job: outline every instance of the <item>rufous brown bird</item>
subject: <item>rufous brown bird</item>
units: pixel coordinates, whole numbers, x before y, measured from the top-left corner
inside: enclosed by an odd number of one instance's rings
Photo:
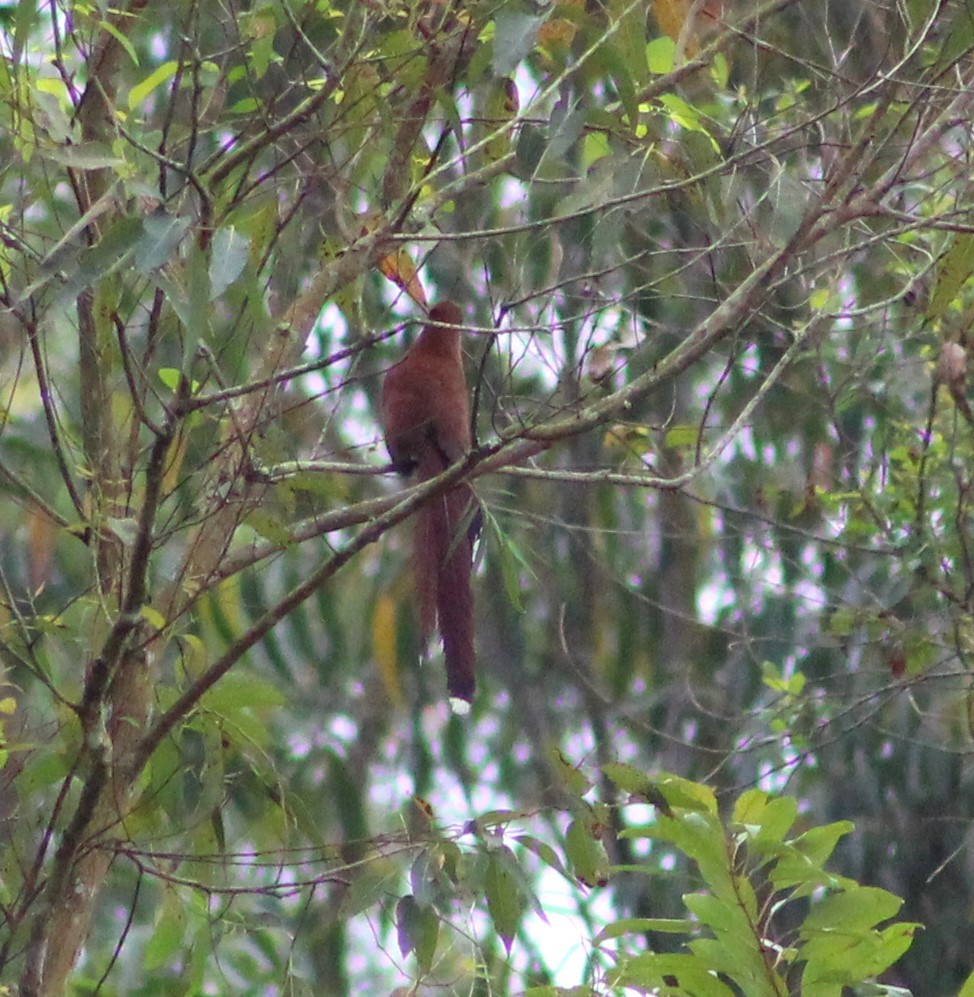
[[[422,333],[401,360],[386,372],[382,388],[381,417],[386,445],[396,472],[424,481],[433,478],[461,458],[472,446],[469,397],[461,349],[461,311],[454,303],[447,301],[433,305]],[[425,648],[437,624],[443,643],[449,696],[470,704],[475,690],[475,663],[471,577],[473,562],[473,547],[480,521],[475,497],[471,487],[464,482],[429,500],[415,513],[413,553],[417,604],[422,644]]]

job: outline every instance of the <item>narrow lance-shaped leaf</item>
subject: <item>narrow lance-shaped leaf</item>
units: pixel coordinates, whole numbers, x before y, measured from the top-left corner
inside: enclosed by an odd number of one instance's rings
[[[415,954],[419,971],[427,974],[431,968],[439,932],[439,917],[433,908],[419,904],[414,896],[410,894],[401,898],[396,907],[396,924],[398,943],[403,956]]]
[[[489,851],[485,879],[485,888],[488,910],[495,929],[509,953],[526,905],[518,881],[511,867],[517,861],[507,846]]]

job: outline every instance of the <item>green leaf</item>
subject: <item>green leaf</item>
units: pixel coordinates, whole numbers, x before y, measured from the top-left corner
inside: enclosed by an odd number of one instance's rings
[[[641,935],[649,931],[689,934],[696,929],[697,923],[689,919],[636,917],[621,919],[606,926],[592,939],[592,944],[597,947],[605,941],[631,934]]]
[[[415,955],[420,972],[428,973],[431,968],[439,932],[439,918],[433,908],[419,904],[414,896],[406,895],[399,900],[396,909],[396,923],[398,943],[402,955],[406,956],[411,953]]]
[[[405,957],[411,954],[415,949],[414,936],[414,926],[418,910],[418,905],[413,895],[407,895],[400,898],[396,906],[396,920],[398,944],[401,954]]]
[[[713,790],[706,786],[668,773],[664,773],[656,777],[656,786],[674,809],[684,809],[717,815],[717,801]]]
[[[518,109],[518,93],[516,84],[511,77],[502,77],[490,82],[485,102],[483,135],[477,135],[487,139],[484,149],[484,153],[488,162],[495,162],[507,156],[513,148],[513,130],[508,127],[505,131],[505,126],[515,119]],[[458,121],[455,131],[459,135],[460,129]]]
[[[594,836],[591,822],[583,817],[572,822],[567,829],[565,843],[566,853],[576,877],[588,887],[605,886],[608,882],[609,860],[601,841]]]
[[[485,508],[483,509],[485,522],[496,543],[495,549],[499,562],[506,596],[517,613],[524,613],[524,608],[521,596],[521,572],[526,569],[530,573],[529,563],[509,532],[503,530],[497,518]]]
[[[194,240],[190,247],[187,258],[190,322],[190,329],[198,327],[202,336],[209,323],[211,294],[209,279],[209,268],[206,264],[205,253]]]
[[[167,299],[186,331],[183,341],[183,356],[187,368],[195,357],[197,344],[208,333],[210,314],[210,294],[209,271],[203,252],[195,240],[189,244],[184,267],[180,268],[178,274],[172,274],[166,270],[156,271],[152,277],[166,295]]]
[[[918,923],[898,922],[880,930],[878,943],[868,959],[863,959],[859,964],[859,968],[866,978],[879,976],[895,963],[909,950],[917,933],[924,930],[924,925]]]
[[[222,711],[231,712],[237,709],[270,709],[284,706],[288,701],[288,697],[280,690],[265,680],[251,673],[231,672],[225,676],[205,695],[203,702],[207,708],[218,712]]]
[[[849,636],[859,624],[859,614],[855,609],[847,607],[840,607],[830,615],[828,623],[828,631],[835,636]]]
[[[588,110],[576,104],[565,108],[557,107],[550,120],[550,132],[549,141],[543,155],[547,162],[556,162],[562,159],[573,147],[583,133],[588,120]],[[569,218],[572,212],[562,202],[559,206],[559,214]]]
[[[748,826],[755,844],[781,843],[794,823],[798,812],[798,802],[792,797],[772,797],[758,790],[751,790],[746,792],[739,798],[735,807],[733,819],[736,823]]]
[[[802,925],[801,933],[804,938],[815,932],[854,932],[874,927],[878,923],[895,916],[904,901],[879,887],[857,887],[828,896],[816,903]]]
[[[172,392],[176,391],[183,373],[178,369],[165,367],[159,369],[157,373],[160,381]]]
[[[213,239],[209,273],[211,300],[219,297],[240,275],[247,262],[250,251],[250,241],[249,236],[242,234],[231,225],[217,231]]]
[[[329,749],[326,753],[329,765],[329,774],[328,789],[335,806],[335,812],[342,827],[343,839],[348,842],[364,841],[368,835],[368,829],[362,784],[349,769],[347,761],[338,753]]]
[[[612,151],[612,146],[608,137],[604,132],[590,131],[583,136],[581,159],[582,168],[587,171],[594,163],[610,155]]]
[[[547,144],[544,134],[539,127],[530,122],[525,122],[521,128],[518,138],[516,150],[518,174],[523,177],[529,177],[533,176],[541,164],[547,149]]]
[[[727,88],[730,75],[730,64],[724,53],[718,52],[714,56],[710,66],[710,72],[719,89],[723,90]]]
[[[699,425],[677,425],[668,429],[664,438],[664,447],[672,449],[683,449],[697,446],[700,438]]]
[[[58,291],[54,301],[59,305],[74,300],[78,294],[122,268],[130,259],[136,247],[143,237],[142,219],[134,216],[123,216],[113,223],[99,242],[81,253],[77,266],[68,276],[63,286]]]
[[[546,758],[553,772],[557,776],[565,789],[580,800],[592,787],[593,783],[580,767],[575,766],[565,754],[555,745],[549,745],[546,751]]]
[[[265,718],[267,713],[284,705],[287,699],[280,691],[261,678],[239,671],[234,671],[222,678],[202,699],[200,705],[202,711],[214,714],[223,720],[222,728],[229,737],[251,742],[260,746],[267,744],[270,734]]]
[[[162,902],[157,908],[157,915],[143,953],[143,969],[149,972],[158,969],[176,959],[184,941],[188,918],[185,904],[174,888],[164,885]]]
[[[551,985],[543,985],[528,988],[521,993],[520,997],[598,997],[598,992],[589,986],[562,987]]]
[[[342,919],[350,919],[390,897],[401,877],[401,871],[398,865],[385,858],[379,858],[368,862],[352,880],[351,886],[342,901],[341,913]]]
[[[172,216],[161,210],[144,217],[142,224],[143,235],[135,249],[134,266],[140,273],[147,273],[156,269],[168,262],[175,252],[190,226],[189,219]]]
[[[649,775],[634,766],[624,763],[615,763],[611,762],[603,764],[602,772],[621,790],[632,795],[643,796],[650,790],[656,788]]]
[[[724,829],[716,816],[698,812],[690,812],[670,818],[660,815],[657,825],[659,837],[668,840],[696,862],[707,886],[712,892],[726,902],[736,902],[737,896],[734,877],[730,867],[730,857]]]
[[[934,64],[939,68],[946,69],[958,60],[965,58],[974,44],[974,12],[969,4],[959,4],[954,7],[952,19],[942,25],[942,31],[938,30],[938,42],[935,47],[936,53]],[[926,20],[928,10],[924,8],[920,20]]]
[[[829,985],[855,985],[881,973],[907,951],[916,932],[922,926],[906,923],[897,923],[881,931],[843,932],[838,926],[832,931],[824,933],[806,942],[799,952],[799,958],[807,960],[802,979],[802,993],[830,993]]]
[[[623,963],[619,969],[609,974],[610,985],[614,987],[630,987],[638,989],[645,993],[678,994],[682,997],[734,997],[735,992],[710,972],[706,963],[693,954],[667,954],[645,953]]]
[[[943,318],[967,281],[974,273],[974,233],[956,233],[949,247],[939,261],[934,289],[927,310],[927,317],[931,319]]]
[[[708,139],[712,150],[719,154],[720,147],[694,107],[690,104],[673,94],[664,94],[658,99],[672,121],[688,131],[703,135]]]
[[[64,778],[70,767],[70,759],[65,755],[49,751],[33,752],[27,759],[19,781],[19,789],[28,796],[33,793],[43,789]]]
[[[659,75],[671,72],[674,66],[675,42],[665,34],[649,42],[646,47],[646,56],[649,69],[651,73]]]
[[[147,623],[158,631],[162,631],[165,627],[165,619],[162,613],[147,604],[140,606],[139,614]]]
[[[745,948],[754,944],[753,924],[757,923],[757,905],[753,890],[748,881],[741,879],[738,883],[743,906],[735,902],[727,903],[710,894],[702,893],[685,895],[683,899],[687,909],[717,934],[729,934]]]
[[[733,821],[739,824],[760,827],[764,813],[771,799],[767,793],[756,789],[752,789],[744,792],[735,803],[732,816]]]
[[[258,99],[253,97],[247,97],[235,102],[230,109],[231,113],[238,115],[251,114],[260,109],[261,105]]]
[[[293,540],[293,535],[286,524],[282,523],[279,517],[274,515],[272,510],[258,507],[250,511],[247,515],[245,521],[252,529],[262,537],[281,547],[285,547],[291,544]]]
[[[96,142],[86,142],[70,145],[65,145],[54,147],[44,147],[43,158],[78,170],[96,170],[117,168],[125,164],[125,159],[119,156],[107,145]]]
[[[203,757],[198,773],[197,797],[194,808],[194,822],[210,816],[223,803],[226,783],[225,754],[222,729],[217,723],[207,719],[197,724],[201,737]]]
[[[538,29],[544,19],[517,9],[512,5],[506,5],[499,10],[494,22],[493,61],[493,70],[495,77],[503,77],[511,75],[521,61],[533,48]]]
[[[174,76],[179,68],[179,62],[172,60],[160,65],[141,82],[131,88],[128,99],[128,106],[130,111],[141,105],[146,98],[154,89]]]
[[[29,43],[34,25],[38,16],[38,5],[30,0],[19,0],[14,21],[14,39],[12,64],[16,65],[20,63],[23,52]],[[4,29],[9,28],[9,22],[5,22]]]
[[[538,856],[548,866],[568,879],[570,875],[558,854],[550,845],[530,835],[519,835],[513,840]]]
[[[522,819],[526,816],[525,812],[506,809],[499,809],[486,812],[477,816],[473,823],[478,832],[487,829],[502,827],[507,827],[512,821]]]
[[[814,864],[819,867],[823,866],[830,857],[838,841],[844,836],[853,832],[855,828],[851,821],[839,821],[826,825],[810,829],[793,841],[794,846]]]
[[[635,132],[640,119],[640,108],[636,98],[636,88],[630,67],[619,48],[620,41],[618,34],[611,42],[601,45],[593,56],[592,63],[597,66],[601,64],[609,76],[622,104],[630,128]],[[645,77],[645,69],[641,68],[641,73]],[[631,9],[633,4],[627,4]]]
[[[516,860],[509,848],[503,846],[488,852],[487,865],[485,876],[485,890],[489,914],[493,923],[494,927],[509,953],[525,908],[525,900],[521,892],[518,879],[511,867],[516,865]]]
[[[643,84],[647,76],[647,58],[645,41],[646,29],[646,21],[645,10],[642,4],[634,4],[629,0],[608,0],[608,12],[611,23],[619,26],[613,37],[622,63],[628,76],[637,87]]]
[[[735,938],[699,938],[691,941],[688,947],[707,967],[711,973],[718,974],[735,982],[748,997],[778,997],[788,991],[777,972],[766,963],[757,938],[752,934],[749,939]]]
[[[139,65],[139,61],[137,53],[133,44],[126,35],[107,19],[99,22],[100,29],[105,31],[116,39],[128,55],[134,65]]]

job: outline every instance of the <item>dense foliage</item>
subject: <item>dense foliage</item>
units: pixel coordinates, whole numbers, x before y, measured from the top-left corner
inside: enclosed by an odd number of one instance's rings
[[[974,897],[971,812],[974,423],[965,383],[974,290],[974,8],[970,0],[653,0],[291,0],[106,4],[20,1],[0,8],[0,980],[24,994],[487,992],[728,994],[957,993],[974,967],[964,931]],[[412,492],[389,474],[375,419],[381,373],[410,341],[425,305],[448,297],[463,306],[477,442],[467,460]],[[469,718],[450,715],[438,656],[419,668],[409,566],[408,514],[461,476],[475,482],[486,522],[476,584],[480,692]]]

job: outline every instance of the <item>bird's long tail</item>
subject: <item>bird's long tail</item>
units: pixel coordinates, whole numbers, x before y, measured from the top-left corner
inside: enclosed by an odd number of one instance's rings
[[[417,512],[415,527],[415,565],[420,628],[424,648],[430,639],[434,626],[438,625],[443,644],[449,696],[471,703],[475,690],[475,660],[473,626],[473,599],[471,581],[473,561],[473,543],[476,535],[477,503],[470,485],[462,484],[432,499]],[[425,480],[441,472],[447,465],[435,453],[418,468],[418,479]]]

